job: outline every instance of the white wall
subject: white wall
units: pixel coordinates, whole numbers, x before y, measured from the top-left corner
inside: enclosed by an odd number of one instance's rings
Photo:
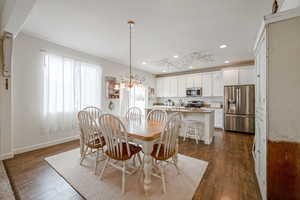
[[[79,133],[61,133],[54,135],[42,135],[40,129],[41,129],[42,99],[42,85],[43,81],[42,62],[42,58],[40,50],[43,49],[49,52],[80,59],[95,63],[101,65],[103,72],[103,76],[118,76],[128,72],[128,67],[93,56],[67,48],[56,44],[21,33],[20,32],[15,41],[14,51],[13,80],[13,95],[12,99],[13,115],[12,129],[13,135],[13,148],[17,153],[37,148],[48,144],[49,143],[53,143],[74,138]],[[147,76],[146,84],[152,87],[155,87],[155,80],[152,75],[141,71],[136,72]],[[107,104],[109,103],[105,97],[105,85],[103,82],[102,104],[102,108],[108,112]],[[114,100],[116,104],[113,113],[118,113],[119,109],[118,101]]]

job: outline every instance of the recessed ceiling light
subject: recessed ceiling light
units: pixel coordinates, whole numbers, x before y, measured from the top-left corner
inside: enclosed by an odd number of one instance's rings
[[[143,65],[148,64],[146,62],[142,62]]]
[[[227,60],[223,63],[228,64],[230,62]]]
[[[180,57],[177,55],[172,56],[175,58],[176,58]]]
[[[222,49],[227,47],[227,45],[225,44],[221,45],[218,47]]]
[[[189,66],[190,69],[194,68],[192,67],[194,66]]]

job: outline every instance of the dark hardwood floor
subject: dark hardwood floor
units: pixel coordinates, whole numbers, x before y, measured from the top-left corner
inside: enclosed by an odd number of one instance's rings
[[[208,161],[209,163],[208,168],[197,190],[193,199],[198,200],[252,200],[261,199],[254,171],[254,165],[251,153],[251,147],[253,140],[253,136],[243,134],[227,133],[216,129],[214,141],[211,145],[200,144],[196,145],[194,140],[188,139],[184,142],[180,139],[180,153],[196,158]],[[84,199],[60,176],[47,163],[43,158],[79,147],[79,141],[74,141],[30,152],[17,155],[12,159],[7,160],[4,162],[17,199],[32,200],[61,200],[67,200]]]

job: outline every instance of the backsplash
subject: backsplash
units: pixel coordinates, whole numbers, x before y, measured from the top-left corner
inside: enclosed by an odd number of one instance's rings
[[[172,99],[170,100],[174,101],[175,105],[179,105],[180,104],[179,102],[181,101],[185,103],[189,101],[202,101],[205,103],[203,104],[208,104],[219,103],[223,105],[223,101],[224,101],[222,96],[217,96],[219,97],[164,97],[166,98],[159,97],[155,99],[157,99],[156,103],[165,103],[168,99]]]

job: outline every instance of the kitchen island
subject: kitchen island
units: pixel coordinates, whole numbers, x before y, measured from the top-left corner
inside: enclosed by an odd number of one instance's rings
[[[169,114],[167,115],[174,113],[174,112],[178,112],[182,113],[183,117],[183,122],[186,120],[196,120],[200,122],[199,124],[199,128],[202,136],[204,136],[200,139],[206,144],[211,144],[214,134],[214,111],[212,110],[206,110],[199,108],[189,108],[181,107],[161,106],[155,106],[147,108],[146,109],[146,115],[153,109],[157,109],[164,110]],[[184,136],[185,134],[186,129],[184,127],[184,122],[183,124],[183,128],[181,129],[180,136]]]

